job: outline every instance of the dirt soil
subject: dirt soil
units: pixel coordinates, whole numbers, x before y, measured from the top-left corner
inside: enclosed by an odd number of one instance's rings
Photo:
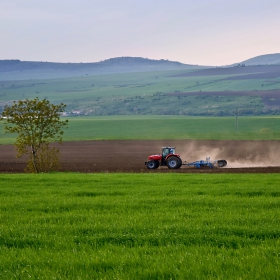
[[[91,141],[65,142],[61,145],[59,145],[61,157],[61,171],[84,172],[168,172],[191,173],[276,173],[280,172],[280,158],[278,152],[280,149],[280,141],[193,141],[189,140],[165,141],[130,141],[121,140],[119,141]],[[191,167],[183,166],[177,170],[170,170],[166,167],[161,167],[156,170],[148,170],[144,163],[147,159],[148,155],[160,153],[162,146],[175,146],[183,161],[190,162],[205,159],[210,156],[212,160],[225,159],[228,163],[227,168],[204,168],[198,169]],[[19,173],[24,172],[25,164],[25,158],[15,158],[16,153],[13,145],[0,145],[0,173]]]

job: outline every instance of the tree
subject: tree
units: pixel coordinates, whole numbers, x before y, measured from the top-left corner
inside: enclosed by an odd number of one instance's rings
[[[51,104],[47,99],[39,100],[37,96],[34,100],[14,101],[13,105],[5,107],[1,118],[5,123],[5,132],[17,133],[18,135],[15,144],[18,158],[24,155],[29,155],[26,171],[35,173],[52,171],[57,170],[59,163],[58,158],[59,152],[58,148],[52,147],[49,145],[53,142],[62,143],[63,127],[67,125],[68,120],[62,121],[60,119],[61,112],[63,112],[66,106],[62,103],[58,105]]]

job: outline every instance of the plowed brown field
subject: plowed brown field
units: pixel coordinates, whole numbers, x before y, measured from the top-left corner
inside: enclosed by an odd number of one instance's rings
[[[261,173],[280,172],[280,160],[278,152],[280,149],[280,141],[192,141],[188,140],[166,141],[130,141],[121,140],[119,141],[91,141],[65,142],[61,145],[59,145],[61,157],[61,171],[82,172],[178,172],[183,173],[187,172],[224,173]],[[183,161],[190,162],[203,159],[210,156],[212,160],[221,159],[226,159],[229,165],[225,168],[206,168],[196,169],[192,167],[183,166],[178,170],[170,170],[166,167],[161,167],[156,170],[148,170],[144,164],[148,155],[160,153],[162,146],[175,146]],[[25,158],[15,158],[16,153],[13,145],[0,145],[0,172],[5,173],[13,173],[23,172],[25,167]]]

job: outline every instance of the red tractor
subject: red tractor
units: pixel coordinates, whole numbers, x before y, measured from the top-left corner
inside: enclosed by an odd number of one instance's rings
[[[175,147],[163,147],[162,149],[162,153],[157,155],[152,155],[148,157],[148,161],[144,163],[146,165],[148,169],[156,169],[160,166],[166,166],[171,169],[177,169],[181,167],[182,165],[182,161],[179,154],[175,154]]]
[[[180,157],[180,155],[175,153],[175,147],[164,147],[162,148],[162,152],[161,154],[153,155],[148,156],[148,161],[144,163],[146,165],[148,169],[156,169],[160,166],[166,166],[170,169],[177,169],[181,167],[183,165],[188,166],[192,166],[198,168],[205,167],[209,167],[211,168],[215,166],[219,167],[223,167],[227,165],[227,161],[225,160],[220,160],[210,161],[209,157],[205,159],[207,160],[202,160],[191,162],[185,162],[183,163]]]

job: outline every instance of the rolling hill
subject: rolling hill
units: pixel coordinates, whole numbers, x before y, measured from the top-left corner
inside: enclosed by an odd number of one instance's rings
[[[268,54],[262,55],[255,57],[249,59],[241,62],[239,63],[248,66],[265,65],[280,65],[280,53],[276,53],[274,54]]]
[[[277,58],[277,54],[253,58],[251,63],[272,63],[272,65],[255,65],[248,66],[244,63],[229,67],[207,67],[191,65],[165,60],[152,60],[143,58],[129,57],[113,58],[96,63],[66,63],[32,62],[13,60],[0,60],[0,111],[15,100],[31,99],[37,97],[41,99],[46,98],[53,103],[58,103],[62,102],[67,105],[68,115],[93,115],[97,116],[120,115],[178,115],[201,116],[234,116],[238,110],[238,115],[280,115],[280,64],[274,64]]]
[[[90,63],[67,63],[51,62],[21,61],[16,59],[14,60],[0,60],[0,81],[22,80],[39,79],[47,79],[73,77],[88,76],[102,75],[122,73],[131,73],[157,71],[180,70],[198,70],[208,68],[216,68],[214,67],[185,64],[175,61],[163,60],[165,59],[157,60],[139,57],[118,57],[116,58],[111,58],[103,61]],[[280,65],[280,53],[270,54],[262,55],[231,65],[230,67],[242,65],[243,66],[272,65]]]
[[[42,62],[35,62],[15,60],[0,60],[0,81],[15,80],[42,79],[62,78],[69,77],[89,76],[122,73],[144,72],[155,71],[177,70],[196,69],[201,68],[201,66],[192,65],[166,60],[154,60],[138,57],[121,57],[117,58],[113,58],[99,62],[93,63],[64,63]]]

